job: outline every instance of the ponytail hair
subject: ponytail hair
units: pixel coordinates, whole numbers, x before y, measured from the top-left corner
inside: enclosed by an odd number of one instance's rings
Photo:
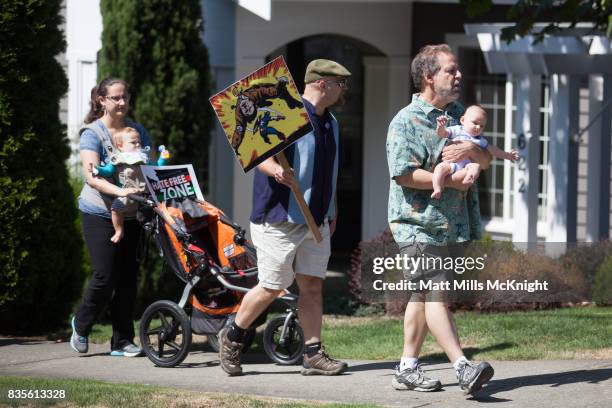
[[[91,91],[90,102],[90,109],[84,121],[86,125],[87,124],[91,123],[103,116],[104,112],[103,106],[99,100],[99,97],[103,97],[107,95],[108,91],[108,87],[118,83],[123,84],[126,89],[126,92],[128,92],[128,86],[127,82],[122,79],[115,77],[107,77],[101,81],[98,85],[94,86]]]

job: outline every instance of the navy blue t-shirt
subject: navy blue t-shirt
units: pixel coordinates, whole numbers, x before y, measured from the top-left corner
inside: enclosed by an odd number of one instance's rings
[[[334,201],[339,163],[339,156],[340,144],[338,123],[327,109],[321,116],[316,115],[314,106],[306,100],[303,101],[313,127],[313,131],[307,134],[283,151],[290,165],[294,170],[300,189],[317,225],[321,225],[325,218],[335,218],[335,213]],[[289,188],[276,182],[273,177],[268,177],[255,168],[253,191],[253,205],[250,220],[258,224],[265,222],[274,223],[287,221],[292,223],[305,224],[306,222]]]

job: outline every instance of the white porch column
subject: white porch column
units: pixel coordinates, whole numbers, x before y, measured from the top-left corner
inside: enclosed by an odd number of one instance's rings
[[[547,190],[547,220],[548,230],[546,238],[547,242],[576,242],[577,192],[577,179],[578,145],[571,138],[578,132],[579,80],[577,76],[555,74],[551,76],[550,93],[550,133],[548,179]],[[562,247],[554,248],[549,246],[549,250],[561,251]]]
[[[250,170],[246,175],[234,157],[231,157],[234,163],[233,176],[233,190],[232,194],[233,198],[233,210],[232,212],[233,220],[244,228],[248,230],[250,216],[252,205],[252,193],[254,173],[254,169]],[[236,80],[241,79],[253,71],[265,65],[265,56],[259,57],[247,57],[237,58],[236,65]]]
[[[611,146],[610,137],[612,133],[611,124],[611,116],[612,106],[608,106],[594,122],[588,130],[587,196],[587,213],[586,242],[596,242],[600,240],[609,238],[610,214],[610,174]],[[590,92],[589,115],[590,123],[601,110],[604,104],[612,99],[612,76],[591,76],[589,86]]]
[[[514,186],[514,214],[513,218],[514,224],[513,242],[525,244],[530,248],[534,248],[537,240],[538,193],[539,175],[538,168],[540,152],[539,136],[541,132],[540,116],[541,96],[541,76],[537,75],[518,75],[515,126],[517,137],[517,147],[521,157],[515,169]]]
[[[236,3],[228,1],[204,0],[201,2],[203,15],[207,18],[204,33],[204,42],[208,50],[210,67],[215,85],[211,91],[215,93],[235,82],[236,29],[235,25],[236,15]],[[207,199],[226,212],[229,216],[233,218],[233,187],[234,155],[221,126],[215,116],[214,125],[210,135],[211,139],[208,151],[209,163],[209,179]]]
[[[69,0],[65,2],[66,8],[66,57],[68,65],[68,80],[69,84],[68,97],[67,135],[70,142],[71,154],[69,161],[70,170],[78,177],[82,177],[81,162],[79,154],[79,131],[89,110],[89,103],[92,89],[97,83],[97,52],[101,48],[102,18],[98,0]]]
[[[505,105],[504,140],[504,150],[509,152],[512,148],[513,118],[511,114],[513,107],[514,92],[513,75],[511,74],[506,74],[505,91]],[[508,193],[512,191],[511,178],[510,176],[512,163],[508,160],[504,160],[504,174],[503,187],[504,191],[503,198],[503,219],[508,221],[511,217],[511,194]]]
[[[211,202],[220,208],[224,209],[228,216],[233,217],[233,189],[232,182],[235,172],[234,164],[235,160],[234,153],[220,124],[215,116],[214,128],[211,132],[211,140],[209,150],[209,194]],[[217,85],[218,91],[230,85],[234,80],[234,66],[222,67],[218,66],[214,68],[214,77]]]
[[[389,112],[388,123],[400,109],[406,106],[410,103],[412,98],[411,93],[411,72],[410,68],[411,60],[409,57],[388,57],[389,70],[389,74],[387,86],[388,92],[388,106]]]
[[[386,138],[389,123],[398,110],[410,102],[410,59],[406,57],[364,57],[364,132],[362,196],[362,239],[368,239],[382,232],[387,226],[387,210],[389,187],[389,178],[386,154]]]

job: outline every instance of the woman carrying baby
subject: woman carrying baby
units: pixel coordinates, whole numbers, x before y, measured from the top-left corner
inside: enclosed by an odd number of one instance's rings
[[[72,334],[70,345],[74,351],[85,354],[88,350],[88,336],[97,317],[104,307],[109,304],[112,324],[111,355],[116,356],[134,357],[142,354],[141,348],[134,344],[133,306],[135,301],[138,264],[138,251],[141,230],[135,219],[136,207],[122,208],[122,228],[118,235],[113,226],[111,208],[116,198],[124,198],[131,194],[138,194],[141,190],[140,186],[117,183],[114,175],[108,173],[108,165],[120,158],[118,146],[112,142],[121,136],[121,144],[138,140],[136,149],[140,155],[143,151],[152,164],[154,159],[151,140],[144,126],[127,119],[130,98],[127,84],[123,79],[110,77],[102,80],[99,85],[92,89],[90,104],[91,108],[85,120],[86,126],[80,130],[80,155],[85,176],[85,183],[79,198],[83,235],[90,255],[93,272],[80,304],[72,320]]]

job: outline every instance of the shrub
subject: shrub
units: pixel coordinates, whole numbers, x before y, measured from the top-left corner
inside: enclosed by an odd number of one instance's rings
[[[568,249],[566,253],[559,260],[566,266],[578,269],[584,275],[585,279],[589,284],[593,284],[598,269],[607,257],[609,257],[612,252],[612,242],[608,241],[601,241],[594,243],[581,243]]]
[[[593,298],[597,305],[603,306],[612,305],[612,256],[609,255],[598,268],[594,279]]]
[[[82,242],[75,223],[77,215],[65,162],[70,154],[64,128],[59,119],[59,100],[68,88],[65,73],[55,57],[66,48],[60,27],[60,0],[5,0],[0,11],[0,186],[2,193],[0,197],[0,269],[0,322],[5,332],[24,331],[39,332],[65,324],[74,302],[80,294],[84,277],[81,266]]]
[[[192,163],[200,183],[205,183],[209,135],[213,122],[212,109],[208,101],[211,91],[207,49],[203,43],[203,19],[199,0],[102,0],[100,4],[103,20],[102,48],[99,55],[98,72],[99,79],[113,75],[124,79],[130,84],[131,100],[131,112],[135,120],[146,127],[157,144],[166,144],[172,155],[172,163]]]
[[[148,247],[147,253],[141,264],[141,272],[138,277],[138,288],[135,306],[135,312],[136,316],[140,316],[149,305],[158,300],[165,299],[174,301],[178,303],[185,285],[176,275],[168,265],[165,265],[159,254],[158,249],[152,239],[145,243]]]
[[[478,292],[474,299],[473,307],[482,310],[540,309],[561,306],[569,302],[578,303],[587,300],[590,286],[584,279],[583,274],[571,265],[564,265],[559,259],[552,259],[547,256],[536,251],[528,252],[517,251],[509,255],[499,256],[488,260],[485,269],[477,276],[480,282],[499,280],[532,281],[548,282],[548,291],[532,293],[521,291],[490,291]]]
[[[130,85],[130,104],[132,117],[147,128],[156,145],[165,144],[171,152],[171,164],[192,163],[205,193],[209,135],[213,122],[212,110],[208,102],[211,87],[207,51],[203,42],[203,21],[200,0],[101,0],[103,22],[102,47],[98,64],[98,79],[113,75],[125,79]],[[152,302],[159,299],[179,300],[184,286],[170,269],[164,269],[155,244],[151,241],[148,255],[142,262],[138,279],[138,289],[135,313],[139,314]]]
[[[583,303],[590,300],[593,277],[597,268],[602,262],[605,255],[610,253],[610,243],[606,242],[578,248],[570,248],[565,255],[558,259],[553,259],[537,250],[525,252],[516,248],[511,241],[493,241],[489,235],[485,235],[481,240],[475,241],[466,249],[465,256],[474,258],[486,255],[485,267],[481,271],[474,269],[455,276],[456,280],[475,280],[485,284],[484,290],[467,290],[455,291],[450,299],[451,309],[498,311],[551,308]],[[358,249],[353,252],[351,259],[351,268],[349,272],[349,292],[364,307],[384,305],[385,312],[390,315],[403,314],[408,300],[407,291],[387,291],[383,293],[371,290],[373,275],[366,265],[370,265],[374,257],[394,257],[398,249],[388,228],[384,233],[370,240],[361,242]],[[548,283],[548,290],[544,291],[529,292],[520,290],[486,290],[486,281],[497,281],[505,282],[514,280],[518,283],[538,281]],[[598,271],[598,283],[600,292],[609,299],[612,287],[609,280],[612,273],[602,272],[602,266]],[[399,282],[402,278],[399,270],[386,270],[384,274],[387,282]],[[609,267],[612,271],[612,263]]]
[[[398,249],[391,232],[388,227],[385,231],[369,240],[360,242],[358,247],[351,253],[350,260],[350,268],[347,272],[349,293],[353,301],[353,306],[354,312],[360,315],[375,314],[379,314],[383,309],[392,315],[394,310],[402,307],[402,301],[395,299],[376,299],[368,289],[371,284],[371,274],[366,271],[364,264],[368,264],[372,257],[377,256],[390,256],[397,253]]]

